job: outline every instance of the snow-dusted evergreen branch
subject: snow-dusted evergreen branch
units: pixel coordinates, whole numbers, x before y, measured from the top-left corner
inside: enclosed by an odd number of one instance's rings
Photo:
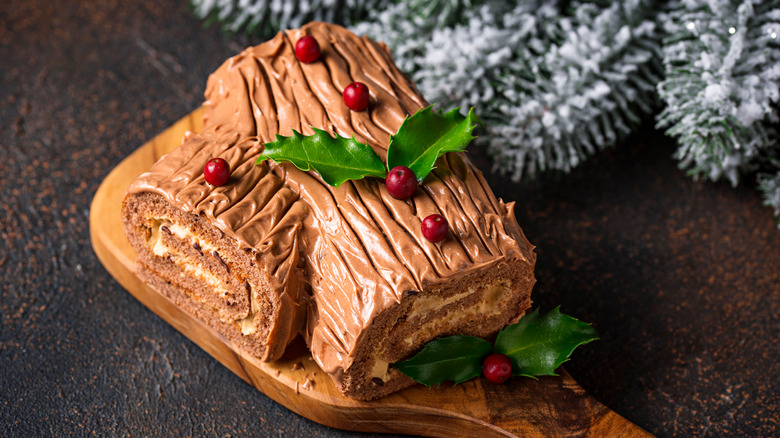
[[[715,180],[725,177],[735,186],[741,172],[754,170],[767,149],[777,146],[771,123],[778,120],[775,104],[780,96],[778,85],[780,77],[780,24],[780,1],[687,0],[676,4],[664,21],[667,35],[664,45],[665,80],[658,85],[659,94],[666,103],[666,108],[658,117],[658,126],[669,127],[666,134],[677,137],[680,144],[675,156],[696,176],[703,175]]]
[[[391,0],[301,0],[297,1],[283,0],[189,0],[196,15],[209,23],[218,22],[222,23],[225,30],[233,32],[261,33],[289,28],[297,28],[307,22],[316,20],[344,24],[352,23],[365,17],[368,11],[385,8]]]
[[[613,145],[652,113],[655,101],[655,86],[659,79],[660,48],[652,16],[653,1],[612,2],[606,8],[590,3],[576,3],[567,8],[571,15],[564,14],[555,2],[490,2],[477,6],[458,0],[421,1],[412,0],[372,15],[373,21],[357,26],[356,30],[387,42],[394,51],[400,67],[409,73],[429,100],[443,106],[475,106],[488,127],[487,142],[499,168],[517,179],[550,169],[568,171],[596,150]],[[468,13],[444,15],[419,13],[424,5],[435,10],[455,11],[466,8]]]
[[[764,204],[772,208],[776,217],[780,219],[780,170],[778,170],[776,174],[772,175],[768,174],[763,174],[759,175],[759,188],[762,193],[763,191],[764,199]],[[777,226],[780,227],[780,221]]]

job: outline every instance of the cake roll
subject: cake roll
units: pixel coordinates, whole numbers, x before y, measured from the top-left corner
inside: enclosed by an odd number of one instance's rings
[[[123,201],[122,213],[125,232],[138,254],[136,261],[137,275],[180,307],[209,324],[236,346],[263,361],[273,360],[281,356],[287,346],[299,333],[305,317],[299,239],[302,222],[308,211],[298,195],[286,186],[284,179],[273,173],[268,165],[255,166],[252,160],[262,149],[262,144],[233,134],[220,135],[192,135],[180,146],[162,158],[130,185]],[[205,162],[213,156],[224,156],[234,170],[227,185],[215,188],[204,181],[203,171]]]
[[[514,204],[496,198],[480,172],[463,153],[444,154],[410,199],[398,200],[389,195],[383,179],[369,178],[348,181],[338,187],[328,186],[316,172],[304,172],[288,162],[256,161],[266,144],[296,131],[309,136],[315,128],[367,144],[384,160],[390,140],[407,117],[430,105],[394,63],[387,46],[333,24],[311,23],[302,28],[278,33],[273,39],[230,58],[209,77],[205,95],[204,129],[159,161],[129,187],[123,206],[125,229],[138,254],[137,271],[153,287],[221,333],[236,346],[262,360],[275,360],[297,333],[304,338],[314,359],[345,395],[362,400],[375,399],[414,384],[391,364],[416,354],[427,342],[439,337],[460,334],[488,337],[523,315],[530,306],[535,254],[513,215]],[[364,111],[351,111],[343,103],[342,90],[352,82],[365,83],[370,91],[370,106]],[[230,164],[231,176],[227,184],[216,188],[205,182],[202,171],[207,160],[222,157]],[[447,238],[435,244],[422,237],[421,222],[432,213],[442,215],[450,225]],[[317,62],[300,63],[295,55],[295,42],[306,34],[314,37],[322,50]]]

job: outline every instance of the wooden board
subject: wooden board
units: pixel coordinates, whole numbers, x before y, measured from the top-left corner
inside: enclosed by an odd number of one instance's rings
[[[601,436],[639,437],[649,435],[590,396],[561,368],[559,377],[546,377],[538,380],[516,379],[501,385],[491,384],[483,379],[476,379],[457,386],[445,385],[439,388],[429,389],[419,385],[376,401],[360,402],[341,396],[329,377],[320,370],[301,343],[290,347],[282,360],[272,363],[262,363],[232,347],[228,341],[205,324],[181,310],[166,298],[148,287],[133,274],[135,253],[123,233],[120,215],[121,201],[129,184],[162,156],[180,144],[184,131],[200,131],[202,110],[196,110],[138,149],[119,164],[105,179],[95,194],[90,210],[90,231],[93,248],[108,272],[137,299],[245,381],[287,408],[316,422],[337,428],[360,431],[411,434],[446,437],[455,436]]]

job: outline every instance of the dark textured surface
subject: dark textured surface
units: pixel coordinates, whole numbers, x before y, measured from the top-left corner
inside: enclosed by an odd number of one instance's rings
[[[248,42],[206,29],[186,11],[184,0],[74,2],[7,0],[0,3],[0,189],[5,198],[0,213],[0,319],[0,421],[5,435],[260,436],[329,436],[350,434],[319,426],[280,407],[236,377],[139,304],[106,273],[90,249],[88,224],[89,202],[102,179],[126,154],[199,105],[207,74]],[[578,351],[566,368],[583,386],[610,407],[651,432],[664,436],[778,435],[780,354],[780,232],[752,188],[693,182],[674,166],[671,141],[649,130],[615,151],[607,151],[570,175],[520,187],[488,174],[499,195],[518,202],[517,217],[539,254],[535,300],[546,310],[561,303],[564,311],[595,324],[603,339]],[[484,170],[490,167],[483,157],[476,156]]]

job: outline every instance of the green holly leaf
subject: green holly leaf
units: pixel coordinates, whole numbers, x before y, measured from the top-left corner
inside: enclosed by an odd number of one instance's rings
[[[327,184],[337,187],[347,180],[357,180],[369,176],[384,178],[387,172],[381,159],[368,145],[360,143],[354,138],[334,137],[325,131],[313,127],[316,134],[305,136],[294,130],[291,137],[276,136],[276,141],[265,144],[265,149],[256,161],[256,165],[269,158],[278,162],[285,161],[290,162],[302,171],[315,170]]]
[[[567,361],[576,347],[598,339],[597,331],[588,324],[561,313],[558,307],[544,315],[540,315],[538,309],[520,319],[518,323],[504,328],[499,333],[495,341],[494,352],[506,354],[513,362],[513,375],[533,377],[543,375],[556,375],[555,371],[563,362]]]
[[[441,338],[430,342],[416,355],[410,359],[394,364],[398,369],[416,381],[427,386],[438,385],[446,381],[453,381],[457,384],[472,379],[481,373],[483,359],[490,351],[491,346],[489,342],[473,336],[458,335],[445,338]]]
[[[459,107],[446,113],[432,111],[431,106],[420,110],[412,116],[405,119],[396,135],[392,136],[388,147],[387,160],[387,168],[391,169],[397,166],[406,166],[414,172],[420,182],[431,172],[438,157],[448,152],[459,152],[465,150],[466,146],[475,138],[472,133],[477,124],[482,123],[471,108],[465,117],[459,113]]]

